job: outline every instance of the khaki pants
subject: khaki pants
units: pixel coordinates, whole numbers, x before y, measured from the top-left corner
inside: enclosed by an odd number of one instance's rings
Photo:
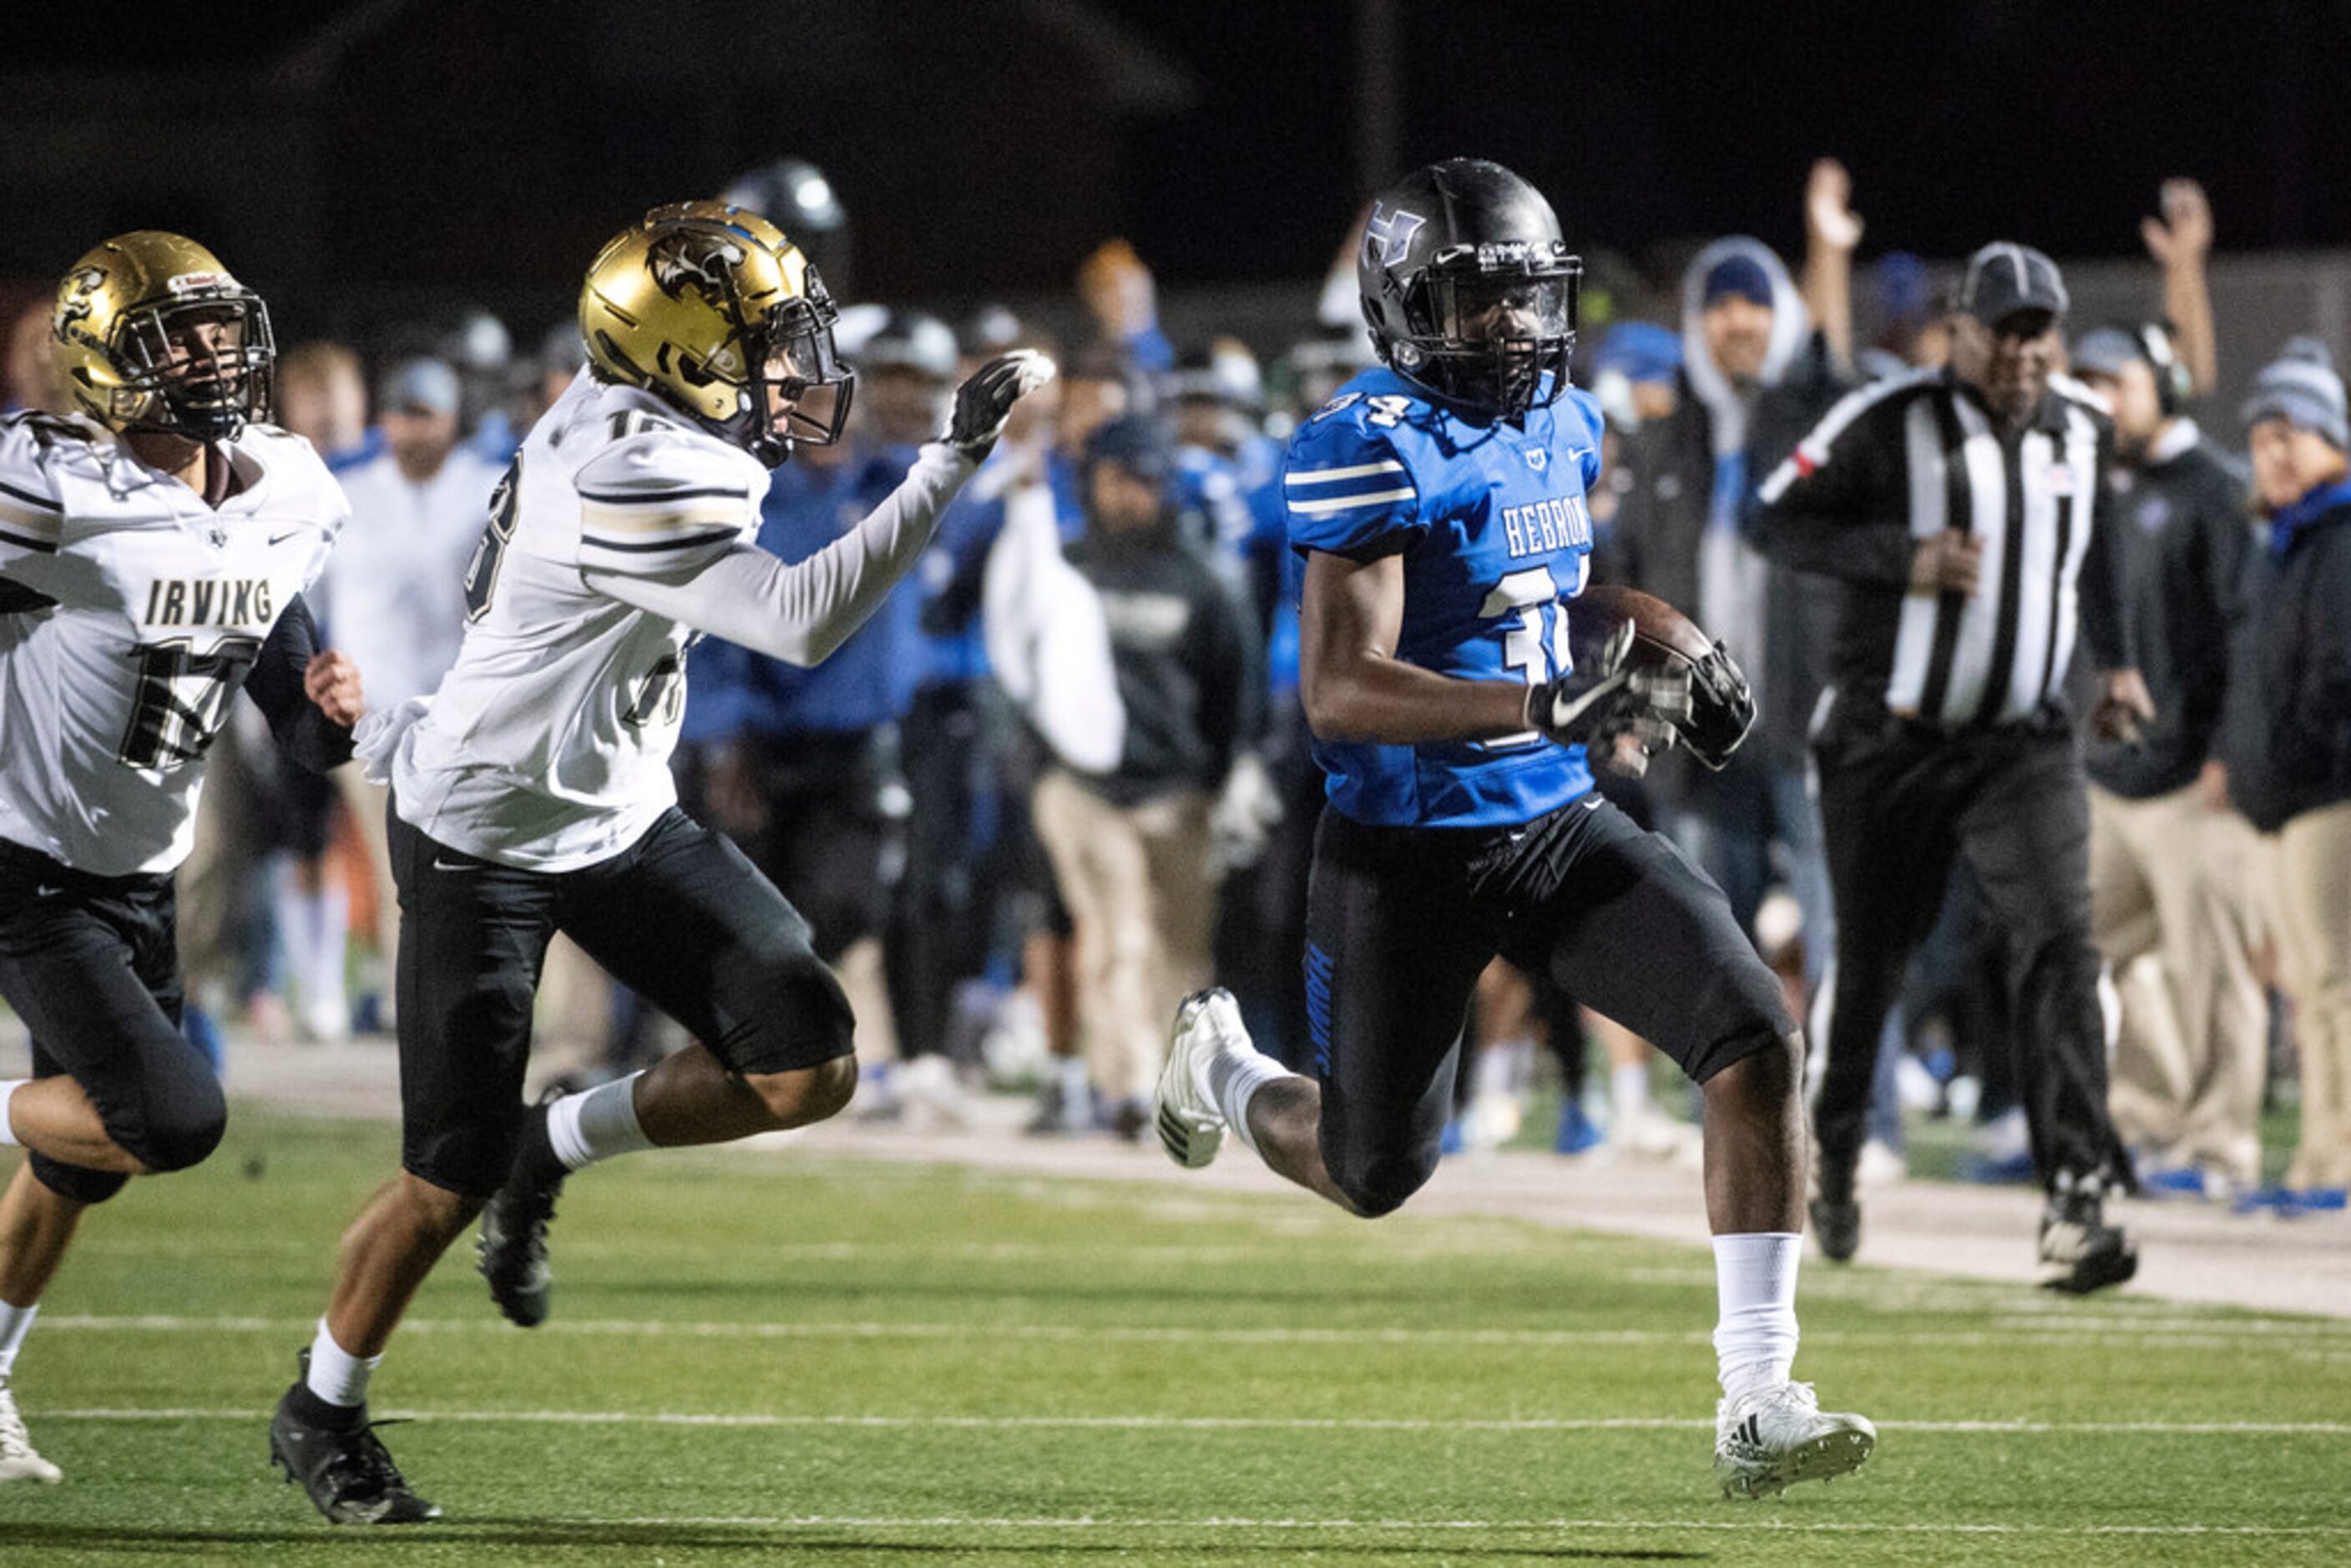
[[[1208,797],[1191,790],[1131,808],[1117,806],[1091,792],[1069,773],[1056,768],[1040,779],[1034,796],[1034,820],[1072,917],[1078,951],[1079,1009],[1090,1069],[1097,1089],[1113,1103],[1148,1096],[1155,1083],[1175,1009],[1184,995],[1210,983],[1214,881],[1208,867]]]
[[[2175,1161],[2213,1164],[2240,1184],[2255,1185],[2261,1176],[2258,1121],[2267,1059],[2266,1001],[2250,962],[2253,937],[2251,876],[2259,857],[2254,830],[2233,812],[2208,810],[2192,787],[2148,800],[2130,800],[2093,787],[2090,871],[2095,942],[2111,969],[2124,1006],[2108,1087],[2110,1112],[2126,1143],[2159,1146]]]
[[[2302,1068],[2301,1142],[2285,1180],[2290,1187],[2351,1186],[2351,803],[2304,812],[2263,841],[2267,854],[2283,988],[2293,1005],[2295,1038]]]

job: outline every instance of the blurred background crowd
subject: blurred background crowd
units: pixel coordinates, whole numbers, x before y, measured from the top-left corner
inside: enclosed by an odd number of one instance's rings
[[[1328,275],[1161,288],[1154,239],[1199,263],[1180,163],[1147,223],[1117,225],[1097,203],[1031,203],[994,220],[1025,271],[1058,270],[1069,286],[982,295],[912,267],[925,215],[978,199],[929,169],[862,166],[864,200],[852,201],[815,161],[762,158],[726,191],[797,240],[845,305],[838,341],[860,378],[851,439],[777,471],[760,542],[790,559],[812,553],[891,491],[971,366],[1010,345],[1044,348],[1062,365],[946,520],[924,569],[826,665],[801,671],[707,640],[690,660],[679,787],[689,810],[736,839],[807,916],[857,1004],[863,1116],[952,1123],[989,1085],[1035,1093],[1034,1134],[1137,1138],[1176,998],[1211,979],[1233,988],[1269,1052],[1298,1046],[1305,864],[1322,796],[1297,695],[1297,573],[1280,505],[1282,438],[1369,359],[1343,225],[1311,225]],[[2071,370],[2113,408],[2115,516],[2131,541],[2130,592],[2163,719],[2137,746],[2092,747],[2095,921],[2107,969],[2114,1109],[2145,1188],[2281,1211],[2343,1201],[2351,1150],[2351,648],[2314,554],[2345,478],[2346,399],[2332,354],[2351,338],[2351,267],[2337,256],[2213,256],[2214,205],[2195,182],[2143,190],[2144,222],[2067,275]],[[1955,257],[1994,233],[1895,232],[1834,160],[1783,191],[1744,183],[1725,209],[1802,251],[1737,235],[1617,251],[1559,203],[1587,267],[1576,374],[1608,413],[1594,574],[1670,600],[1740,652],[1764,715],[1733,768],[1714,776],[1667,765],[1611,791],[1710,871],[1801,1008],[1823,989],[1835,949],[1804,735],[1822,682],[1824,593],[1755,552],[1743,524],[1752,486],[1851,389],[1941,362]],[[429,292],[356,313],[299,257],[267,256],[247,273],[278,308],[278,419],[329,456],[356,512],[314,607],[380,706],[433,689],[463,635],[461,580],[495,487],[522,434],[583,363],[562,288],[500,284],[466,304],[465,253],[448,252]],[[181,915],[197,1030],[318,1042],[384,1037],[398,915],[382,854],[382,792],[348,769],[328,783],[281,768],[249,707],[216,750]],[[1862,1184],[1902,1179],[1923,1122],[1967,1126],[1970,1174],[2029,1180],[2000,931],[1962,865],[1885,1033]],[[1564,1155],[1694,1159],[1697,1140],[1677,1088],[1653,1100],[1647,1047],[1499,963],[1480,985],[1452,1143],[1468,1151],[1540,1135]],[[490,155],[393,110],[332,134],[323,95],[413,7],[356,5],[270,67],[293,161],[451,155],[449,233],[547,246],[475,213]],[[541,992],[541,1071],[589,1082],[675,1048],[669,1024],[560,947]],[[1086,5],[1020,6],[1002,29],[1044,59],[1087,55],[1054,168],[1082,159],[1088,94],[1145,104],[1200,89]],[[1370,90],[1423,24],[1374,3],[1347,7],[1359,124],[1316,188],[1369,190],[1432,130]],[[7,405],[60,408],[47,361],[47,287],[22,232],[5,246]],[[1092,707],[1050,675],[1069,604],[1107,622],[1119,701]],[[177,222],[246,272],[235,207],[214,202]],[[741,7],[711,5],[635,67],[658,76]],[[101,214],[61,193],[47,248],[68,256],[100,234]],[[2271,228],[2312,193],[2320,144],[2279,166]],[[875,8],[849,5],[811,68],[855,55]],[[515,8],[491,6],[459,26],[486,48],[513,43]],[[135,143],[135,126],[100,147],[59,140],[51,170]],[[527,91],[499,130],[545,154]],[[585,37],[614,37],[612,8],[589,6]],[[255,128],[214,124],[206,146],[237,146]],[[989,123],[976,88],[946,120]],[[925,82],[949,68],[932,50],[906,68]],[[662,161],[647,145],[611,152],[632,169]],[[1920,117],[1949,111],[1945,93],[1921,86]],[[1251,210],[1270,224],[1287,211],[1277,189]]]

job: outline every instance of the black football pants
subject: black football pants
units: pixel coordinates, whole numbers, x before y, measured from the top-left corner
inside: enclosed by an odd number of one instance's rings
[[[2084,776],[2071,729],[2056,719],[1953,735],[1839,702],[1813,743],[1838,938],[1825,1069],[1814,1113],[1823,1183],[1849,1180],[1862,1145],[1872,1075],[1883,1022],[1898,996],[1907,961],[1938,914],[1954,855],[1964,855],[1980,880],[1992,926],[2004,936],[2016,1054],[2035,1164],[2045,1184],[2062,1171],[2127,1176],[2127,1165],[2107,1114],[2103,1019],[2095,988],[2099,960],[2092,945],[2087,877],[2088,811]]]

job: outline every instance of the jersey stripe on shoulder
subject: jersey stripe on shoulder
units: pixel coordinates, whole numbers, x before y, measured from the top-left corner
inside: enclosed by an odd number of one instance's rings
[[[1285,505],[1290,514],[1301,517],[1315,517],[1415,499],[1418,494],[1412,475],[1401,460],[1394,456],[1320,467],[1290,465],[1284,472]]]
[[[739,529],[730,525],[660,537],[625,539],[584,533],[581,539],[583,550],[600,550],[630,555],[643,555],[664,551],[697,549],[736,538]]]
[[[41,553],[53,553],[59,548],[64,522],[62,509],[54,500],[0,481],[0,544]]]
[[[1289,511],[1299,515],[1314,516],[1413,498],[1417,492],[1407,485],[1400,487],[1351,495],[1303,499],[1291,498],[1288,503]]]
[[[715,497],[729,497],[747,505],[749,498],[747,492],[731,486],[693,487],[614,490],[581,488],[579,492],[583,501],[602,506],[637,507],[663,506],[684,500]]]
[[[753,515],[747,494],[729,490],[674,491],[642,503],[617,504],[581,497],[580,515],[583,537],[622,539],[642,539],[707,532],[719,527],[731,531],[741,528]]]
[[[1405,473],[1404,465],[1400,461],[1391,459],[1378,462],[1350,465],[1321,469],[1292,469],[1284,474],[1285,486],[1322,485],[1374,475]]]

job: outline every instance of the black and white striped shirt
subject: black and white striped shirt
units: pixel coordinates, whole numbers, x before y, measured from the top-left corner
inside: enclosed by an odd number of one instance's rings
[[[2064,680],[2079,633],[2101,670],[2124,664],[2105,473],[2112,427],[2088,391],[2060,376],[2022,428],[2002,429],[1971,390],[1941,371],[1923,371],[1874,383],[1842,401],[1761,486],[1757,529],[1763,549],[1794,567],[1842,580],[1845,596],[1832,656],[1832,682],[1840,694],[1879,698],[1888,711],[1951,730],[2024,721],[2062,706]],[[1950,528],[1984,541],[1976,593],[1913,591],[1908,580],[1915,547]]]

